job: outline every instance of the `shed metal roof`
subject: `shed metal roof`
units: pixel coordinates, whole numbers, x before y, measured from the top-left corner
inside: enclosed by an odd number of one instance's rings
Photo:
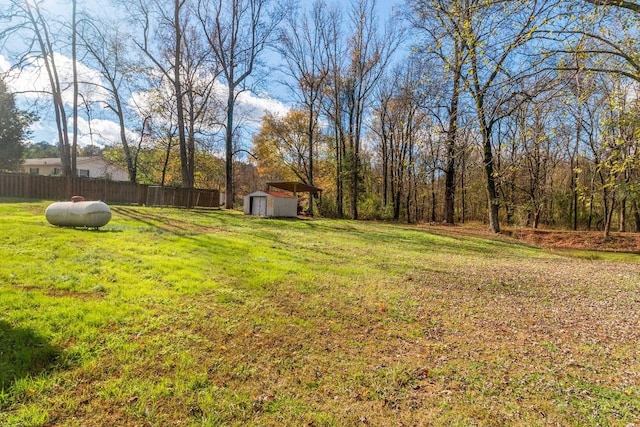
[[[273,191],[266,191],[264,192],[275,197],[284,198],[294,198],[296,197],[288,193],[277,192]]]
[[[268,186],[287,191],[294,192],[294,193],[299,192],[309,192],[314,193],[321,192],[322,189],[304,183],[298,182],[273,182],[271,183],[267,183]]]

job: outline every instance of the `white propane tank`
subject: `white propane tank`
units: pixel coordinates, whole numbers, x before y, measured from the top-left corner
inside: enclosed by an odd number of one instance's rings
[[[48,206],[45,211],[45,215],[47,220],[50,224],[58,226],[77,227],[93,227],[98,228],[107,224],[111,218],[111,212],[109,207],[104,202],[98,201],[69,201],[67,202],[56,202]]]

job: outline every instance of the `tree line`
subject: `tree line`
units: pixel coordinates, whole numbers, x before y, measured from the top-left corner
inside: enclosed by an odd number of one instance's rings
[[[375,0],[352,0],[333,4],[322,0],[304,2],[261,0],[195,0],[112,2],[112,10],[126,11],[114,21],[81,8],[72,0],[67,15],[54,15],[38,1],[11,0],[2,17],[7,24],[0,34],[4,42],[19,36],[22,41],[5,52],[13,63],[12,77],[37,65],[47,77],[46,106],[33,106],[39,115],[52,114],[58,129],[58,147],[65,173],[74,174],[79,128],[103,125],[106,119],[118,126],[118,140],[105,152],[127,167],[131,181],[151,179],[192,188],[199,182],[216,183],[226,190],[226,207],[232,208],[240,187],[276,180],[297,180],[324,188],[322,197],[309,199],[308,211],[339,218],[374,218],[413,222],[486,222],[492,231],[499,232],[501,223],[524,225],[610,230],[640,230],[637,141],[640,136],[640,112],[638,108],[640,4],[634,1],[604,0],[404,0],[386,22],[379,17]],[[250,90],[254,92],[278,84],[292,107],[286,115],[267,113],[257,129],[237,114],[239,99]]]

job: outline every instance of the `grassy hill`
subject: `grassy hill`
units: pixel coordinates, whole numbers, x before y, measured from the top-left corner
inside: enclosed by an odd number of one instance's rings
[[[256,426],[435,425],[633,425],[640,422],[640,257],[629,256],[625,262],[562,256],[505,239],[495,240],[399,225],[331,220],[269,220],[246,217],[234,212],[125,207],[113,207],[113,220],[99,231],[52,227],[44,218],[45,203],[7,203],[0,203],[0,425],[145,426],[181,425],[186,426],[252,425]]]

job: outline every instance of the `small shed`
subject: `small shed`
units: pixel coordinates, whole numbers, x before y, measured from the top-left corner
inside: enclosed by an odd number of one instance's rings
[[[298,198],[290,194],[280,192],[268,191],[256,191],[249,194],[244,197],[243,210],[245,215],[251,215],[267,217],[297,217]]]
[[[288,191],[293,193],[297,197],[299,192],[309,193],[308,202],[308,210],[299,212],[304,215],[313,216],[313,198],[317,198],[322,193],[322,189],[300,182],[270,182],[267,189],[272,187],[276,189]]]

